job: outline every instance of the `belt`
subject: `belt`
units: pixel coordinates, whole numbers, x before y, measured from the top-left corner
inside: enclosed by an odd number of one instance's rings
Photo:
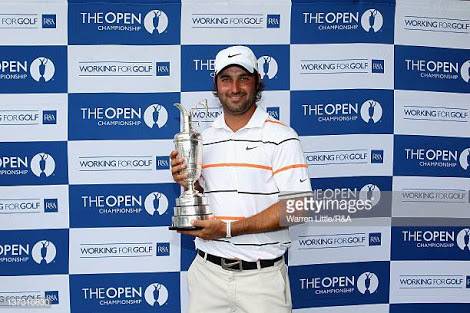
[[[275,263],[282,260],[283,256],[274,259],[268,260],[259,260],[255,262],[249,262],[241,260],[233,259],[228,259],[210,254],[207,253],[201,250],[198,250],[198,254],[203,258],[210,262],[220,266],[225,270],[234,271],[251,270],[260,268],[264,268],[274,266]]]

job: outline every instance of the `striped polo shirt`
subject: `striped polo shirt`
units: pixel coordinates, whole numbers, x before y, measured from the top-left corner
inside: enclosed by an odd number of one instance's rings
[[[257,107],[249,122],[242,128],[234,132],[226,125],[223,113],[216,119],[211,126],[202,132],[203,144],[203,157],[202,174],[200,182],[208,199],[210,208],[216,218],[226,221],[242,219],[253,215],[267,208],[278,201],[279,192],[298,191],[311,191],[307,168],[298,135],[293,129],[272,118],[262,109]],[[232,238],[221,238],[217,240],[204,240],[196,237],[195,243],[197,248],[211,254],[227,258],[236,258],[248,261],[255,261],[259,259],[272,259],[283,255],[290,244],[290,240],[287,229],[277,231],[236,236]]]

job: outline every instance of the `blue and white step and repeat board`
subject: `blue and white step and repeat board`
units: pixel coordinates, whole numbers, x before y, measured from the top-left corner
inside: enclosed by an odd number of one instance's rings
[[[210,109],[195,108],[193,118],[201,129],[221,113],[212,91],[214,60],[217,50],[232,44],[246,44],[255,51],[266,88],[261,104],[271,115],[292,126],[300,134],[314,191],[322,195],[374,193],[375,205],[393,191],[393,203],[384,209],[391,214],[371,217],[366,226],[353,223],[342,226],[293,227],[293,242],[288,257],[294,312],[377,313],[470,312],[470,2],[445,0],[317,1],[175,1],[13,0],[0,3],[0,301],[4,305],[10,296],[49,298],[50,308],[36,308],[34,312],[80,313],[97,312],[187,312],[186,272],[195,254],[191,238],[168,231],[175,199],[181,192],[169,173],[168,155],[173,146],[172,138],[180,129],[179,114],[173,103],[192,105],[207,97]],[[0,306],[0,312],[14,312],[12,307]]]

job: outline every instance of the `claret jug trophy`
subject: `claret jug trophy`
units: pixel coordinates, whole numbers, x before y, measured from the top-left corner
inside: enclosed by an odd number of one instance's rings
[[[181,111],[183,122],[183,130],[174,136],[175,150],[185,159],[187,167],[186,169],[188,176],[186,181],[187,185],[187,189],[176,200],[176,204],[172,218],[172,224],[170,229],[174,230],[193,229],[197,229],[191,224],[195,220],[205,220],[210,218],[213,214],[209,211],[207,198],[195,188],[195,184],[201,175],[202,171],[202,148],[203,146],[201,134],[197,132],[192,128],[191,119],[191,110],[188,110],[178,102],[175,106]]]

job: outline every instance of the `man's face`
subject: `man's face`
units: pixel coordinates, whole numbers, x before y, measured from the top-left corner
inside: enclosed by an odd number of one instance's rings
[[[241,115],[248,111],[255,103],[256,95],[256,85],[257,81],[254,75],[242,68],[237,66],[229,66],[218,74],[216,80],[217,95],[225,111],[233,115]]]

